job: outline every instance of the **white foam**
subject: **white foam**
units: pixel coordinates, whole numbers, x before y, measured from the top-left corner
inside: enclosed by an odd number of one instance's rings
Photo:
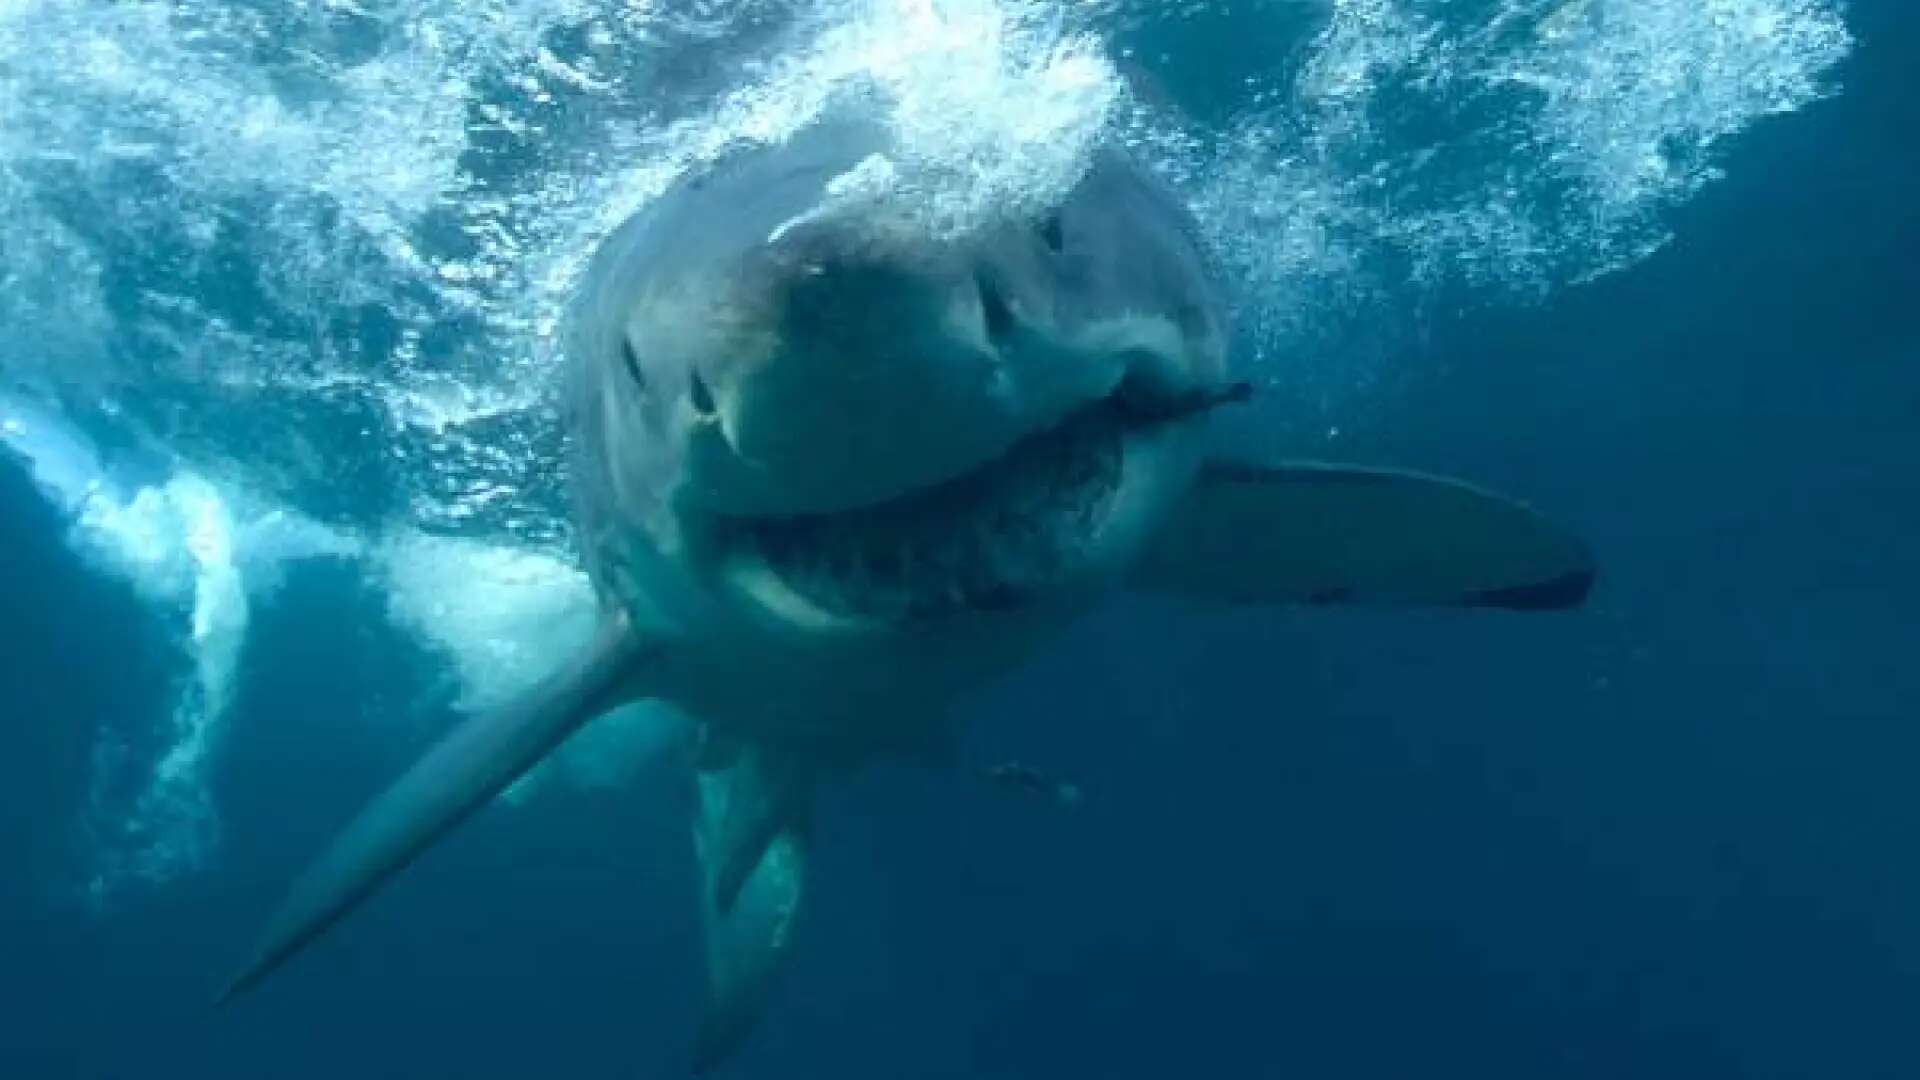
[[[119,483],[82,433],[25,400],[0,394],[0,441],[25,460],[36,483],[68,516],[71,544],[97,569],[125,581],[174,622],[192,673],[181,686],[156,740],[165,748],[155,761],[129,761],[127,733],[105,733],[96,758],[88,826],[100,843],[87,893],[102,902],[129,884],[158,882],[205,864],[219,833],[208,790],[208,769],[234,696],[243,644],[254,604],[276,588],[285,562],[312,557],[352,555],[352,540],[281,509],[263,509],[189,470],[176,470],[158,482],[136,486]]]
[[[622,137],[613,166],[599,176],[566,178],[567,202],[549,204],[547,227],[531,230],[514,256],[534,269],[493,274],[526,282],[522,326],[550,332],[595,243],[686,171],[741,142],[779,143],[849,95],[857,95],[893,133],[894,155],[860,164],[831,185],[836,202],[819,212],[871,214],[871,225],[958,235],[1008,219],[1030,219],[1083,175],[1095,144],[1108,131],[1124,87],[1096,39],[1066,30],[1057,5],[1016,0],[826,0],[807,8],[793,48],[707,108],[656,131]]]
[[[393,622],[443,651],[455,665],[463,691],[456,705],[470,711],[493,707],[548,673],[557,660],[587,646],[594,632],[595,600],[586,576],[571,563],[554,555],[473,541],[409,532],[383,542],[378,553]]]
[[[100,6],[15,0],[0,9],[1,231],[9,250],[56,256],[52,272],[0,288],[0,319],[43,328],[80,325],[59,298],[93,294],[103,258],[126,274],[150,256],[169,273],[116,304],[139,344],[127,416],[183,428],[160,437],[243,457],[231,411],[281,413],[290,431],[356,426],[396,447],[404,499],[425,522],[513,527],[550,540],[534,523],[558,506],[533,494],[557,467],[542,408],[554,361],[546,340],[595,240],[685,169],[739,139],[780,139],[853,87],[881,103],[899,149],[836,183],[837,209],[951,232],[1034,211],[1075,179],[1125,98],[1089,19],[1121,21],[1136,38],[1153,33],[1155,14],[1123,3],[1074,8],[1038,0],[823,0],[782,8],[637,4],[604,0],[447,0],[257,9],[140,1]],[[1831,89],[1830,71],[1850,46],[1835,0],[1495,0],[1468,6],[1405,0],[1326,0],[1322,28],[1283,62],[1299,73],[1223,125],[1167,141],[1215,237],[1232,262],[1255,339],[1290,359],[1330,345],[1327,328],[1463,282],[1487,293],[1530,293],[1632,264],[1665,241],[1662,213],[1714,177],[1720,144],[1764,116],[1798,108]],[[694,70],[724,70],[740,54],[739,83],[706,104],[675,99],[675,62],[704,51]],[[205,268],[242,260],[267,311],[228,311],[213,296],[230,284]],[[298,482],[323,483],[328,453],[271,462]],[[98,360],[43,373],[59,383],[99,377]],[[1206,79],[1206,57],[1167,52],[1167,65]],[[1297,25],[1308,5],[1275,5],[1275,27]],[[85,230],[43,206],[81,206]],[[362,335],[347,315],[376,310]],[[1205,18],[1205,5],[1164,17]],[[1257,33],[1261,13],[1235,16]]]
[[[393,621],[440,651],[459,676],[458,708],[473,713],[498,706],[531,686],[589,645],[597,622],[597,605],[589,581],[571,561],[543,552],[409,532],[384,542],[378,554]],[[601,718],[568,743],[550,762],[510,788],[509,797],[520,801],[557,774],[581,786],[610,786],[631,778],[682,744],[684,720],[668,705],[650,702],[623,708]]]
[[[569,560],[551,553],[406,531],[372,546],[293,513],[223,489],[192,471],[175,471],[153,484],[120,485],[82,433],[26,399],[0,393],[0,443],[25,461],[38,487],[69,516],[71,543],[95,568],[124,581],[174,622],[190,671],[153,739],[165,748],[151,761],[135,757],[130,732],[104,732],[94,757],[88,826],[98,845],[86,891],[93,902],[106,903],[129,887],[162,882],[205,865],[217,848],[219,827],[210,798],[208,772],[233,703],[246,634],[256,607],[274,594],[288,565],[308,558],[369,558],[369,568],[385,582],[391,619],[444,656],[458,679],[457,707],[468,713],[494,707],[527,688],[588,644],[597,611],[588,579]],[[511,792],[522,799],[554,776],[578,786],[609,786],[630,780],[684,745],[684,720],[668,706],[650,703],[621,709],[597,722]]]
[[[1852,48],[1839,5],[1829,0],[1503,0],[1465,8],[1406,0],[1334,0],[1304,54],[1294,88],[1235,117],[1232,134],[1212,142],[1198,188],[1206,223],[1250,289],[1244,299],[1261,343],[1292,366],[1360,311],[1377,322],[1384,302],[1405,311],[1446,290],[1493,302],[1532,297],[1636,264],[1668,242],[1667,212],[1719,176],[1727,141],[1765,117],[1801,109],[1835,89],[1833,70]]]
[[[1004,220],[1029,220],[1054,203],[1083,175],[1095,145],[1107,134],[1123,85],[1097,39],[1063,31],[1057,10],[1047,6],[974,0],[942,3],[922,2],[860,4],[792,64],[733,104],[746,112],[719,126],[776,132],[817,115],[835,95],[855,88],[875,95],[896,143],[892,156],[861,163],[829,185],[830,200],[818,213],[857,215],[872,224],[893,223],[912,234],[955,237]]]
[[[104,478],[104,470],[92,447],[66,424],[30,399],[0,391],[0,443],[27,464],[32,478],[48,498],[67,513],[79,512]]]

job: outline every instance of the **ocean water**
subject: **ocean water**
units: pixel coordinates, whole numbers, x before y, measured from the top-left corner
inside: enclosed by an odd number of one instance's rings
[[[898,178],[941,229],[1045,203],[1102,138],[1130,142],[1187,195],[1235,284],[1237,365],[1260,395],[1217,427],[1224,450],[1420,467],[1516,493],[1582,532],[1602,560],[1601,585],[1580,613],[1211,611],[1123,596],[967,708],[966,761],[1028,760],[1071,778],[1087,796],[1067,814],[950,774],[883,766],[825,793],[810,898],[791,971],[731,1075],[868,1077],[1919,1077],[1920,929],[1919,669],[1920,339],[1907,318],[1920,285],[1919,11],[1896,0],[1267,0],[1260,2],[337,0],[321,3],[0,0],[0,1078],[682,1076],[701,987],[685,782],[647,763],[660,720],[642,712],[593,728],[252,998],[210,1007],[284,883],[344,817],[465,710],[500,699],[577,644],[588,621],[566,521],[550,330],[594,239],[731,139],[780,137],[850,84],[878,88],[910,153]]]

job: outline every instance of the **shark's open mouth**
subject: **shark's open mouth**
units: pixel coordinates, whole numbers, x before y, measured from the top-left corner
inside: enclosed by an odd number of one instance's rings
[[[828,514],[752,519],[744,530],[772,572],[810,603],[834,615],[891,621],[923,621],[970,610],[1003,610],[1029,603],[1084,565],[1120,484],[1125,431],[1134,419],[1110,400],[1082,411],[1056,427],[1026,438],[998,457],[959,477],[873,506]]]

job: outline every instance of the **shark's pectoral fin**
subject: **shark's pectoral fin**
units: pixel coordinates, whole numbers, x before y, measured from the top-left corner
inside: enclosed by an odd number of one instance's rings
[[[698,774],[699,805],[694,830],[696,847],[703,873],[702,910],[706,936],[708,999],[694,1051],[696,1068],[704,1073],[735,1050],[755,1023],[790,947],[794,925],[802,899],[807,851],[807,823],[817,768],[811,757],[765,743],[744,743],[725,765]]]
[[[1144,557],[1132,582],[1137,587],[1233,602],[1475,606],[1534,610],[1577,606],[1585,599],[1596,574],[1591,555],[1581,542],[1528,507],[1458,481],[1391,470],[1297,462],[1266,466],[1214,461],[1204,466],[1193,488]]]
[[[506,706],[467,720],[436,745],[354,819],[298,879],[271,920],[249,964],[220,995],[223,1001],[245,990],[320,935],[433,842],[527,770],[588,720],[634,696],[634,682],[654,648],[636,637],[624,616],[609,616],[586,654]]]

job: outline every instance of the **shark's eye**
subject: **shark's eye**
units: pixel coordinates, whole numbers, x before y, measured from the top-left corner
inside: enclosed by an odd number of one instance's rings
[[[641,370],[637,355],[631,342],[622,338],[621,346],[622,360],[627,373],[637,388],[644,389],[647,381]]]
[[[1056,212],[1047,215],[1042,221],[1039,228],[1040,235],[1051,252],[1058,253],[1062,251],[1064,244],[1064,238],[1060,215]]]
[[[689,399],[694,409],[703,416],[711,416],[716,410],[715,403],[707,384],[697,370],[690,373]]]

